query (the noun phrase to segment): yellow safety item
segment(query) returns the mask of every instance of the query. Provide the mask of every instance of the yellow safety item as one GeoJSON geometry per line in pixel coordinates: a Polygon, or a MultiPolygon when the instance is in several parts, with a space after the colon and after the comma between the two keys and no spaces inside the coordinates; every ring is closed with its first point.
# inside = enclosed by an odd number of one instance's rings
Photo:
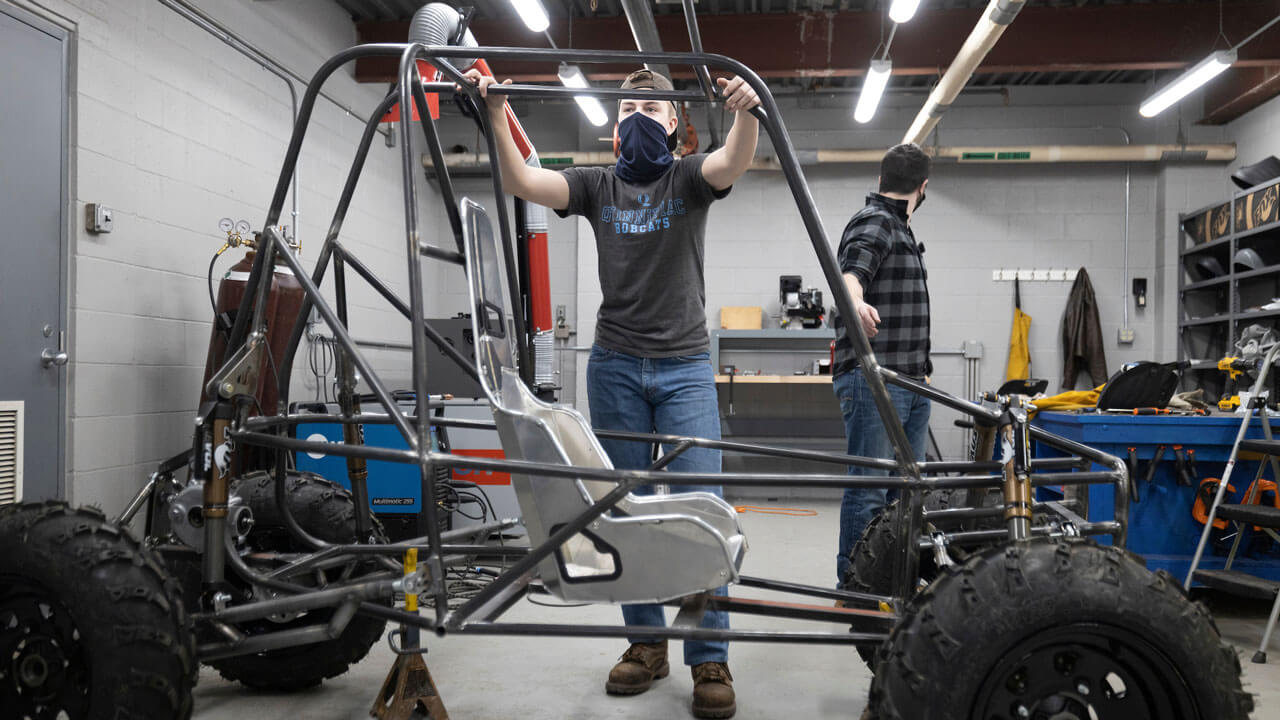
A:
{"type": "MultiPolygon", "coordinates": [[[[404,573],[406,577],[412,575],[416,570],[418,552],[417,548],[410,548],[405,552],[404,563],[404,573]]],[[[406,593],[405,598],[405,608],[407,612],[418,612],[418,595],[415,593],[406,593]]]]}
{"type": "Polygon", "coordinates": [[[1036,411],[1054,410],[1059,411],[1076,410],[1096,407],[1099,395],[1103,384],[1092,390],[1079,390],[1062,392],[1056,395],[1036,399],[1032,401],[1036,411]]]}
{"type": "Polygon", "coordinates": [[[1015,308],[1010,338],[1006,373],[1005,380],[1026,379],[1030,377],[1030,368],[1031,358],[1029,350],[1029,331],[1032,318],[1020,308],[1020,288],[1018,282],[1015,278],[1015,308]]]}

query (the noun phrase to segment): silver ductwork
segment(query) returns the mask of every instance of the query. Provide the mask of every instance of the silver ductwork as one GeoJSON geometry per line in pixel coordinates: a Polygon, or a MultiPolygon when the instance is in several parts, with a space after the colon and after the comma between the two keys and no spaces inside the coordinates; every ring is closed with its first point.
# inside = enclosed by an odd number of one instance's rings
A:
{"type": "MultiPolygon", "coordinates": [[[[439,2],[432,2],[421,7],[412,18],[408,35],[409,42],[422,43],[431,46],[440,46],[477,47],[478,44],[469,28],[458,38],[462,18],[458,10],[447,4],[439,2]]],[[[465,70],[475,62],[475,58],[459,59],[449,61],[457,68],[465,70]]]]}
{"type": "MultiPolygon", "coordinates": [[[[412,18],[408,35],[408,41],[433,46],[479,47],[478,43],[469,28],[459,35],[462,23],[462,17],[458,10],[447,4],[433,1],[421,7],[412,18]]],[[[525,219],[526,227],[530,232],[546,232],[548,227],[545,208],[531,203],[526,203],[525,219]]],[[[542,167],[535,148],[529,143],[529,153],[524,159],[526,164],[532,167],[542,167]]],[[[475,63],[478,58],[462,58],[450,61],[456,68],[465,71],[475,63]]]]}
{"type": "Polygon", "coordinates": [[[1025,4],[1025,0],[990,0],[989,5],[967,38],[953,61],[936,85],[903,138],[904,143],[922,144],[970,79],[978,67],[1025,4]]]}

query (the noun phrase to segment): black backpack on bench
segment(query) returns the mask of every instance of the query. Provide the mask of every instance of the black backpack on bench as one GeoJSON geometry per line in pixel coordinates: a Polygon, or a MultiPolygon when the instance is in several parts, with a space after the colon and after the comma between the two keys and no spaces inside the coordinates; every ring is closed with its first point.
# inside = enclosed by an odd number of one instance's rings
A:
{"type": "Polygon", "coordinates": [[[1126,364],[1109,378],[1099,395],[1097,406],[1098,410],[1145,408],[1166,408],[1176,389],[1182,369],[1188,365],[1186,361],[1159,363],[1151,361],[1139,361],[1126,364]]]}

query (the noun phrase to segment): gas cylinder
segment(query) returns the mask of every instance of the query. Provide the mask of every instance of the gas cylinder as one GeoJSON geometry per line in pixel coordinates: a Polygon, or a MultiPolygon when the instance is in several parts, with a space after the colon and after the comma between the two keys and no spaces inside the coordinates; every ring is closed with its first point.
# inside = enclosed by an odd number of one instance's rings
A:
{"type": "MultiPolygon", "coordinates": [[[[276,371],[284,357],[292,330],[298,318],[305,296],[305,291],[287,266],[278,262],[273,272],[266,310],[268,354],[264,354],[259,371],[259,383],[255,396],[258,402],[250,413],[272,415],[278,414],[279,389],[277,384],[276,371]]],[[[216,302],[216,315],[212,329],[203,381],[201,402],[213,399],[203,390],[214,373],[228,360],[227,339],[243,298],[256,252],[251,250],[225,274],[219,285],[216,302]],[[222,327],[220,317],[230,321],[222,327]]]]}

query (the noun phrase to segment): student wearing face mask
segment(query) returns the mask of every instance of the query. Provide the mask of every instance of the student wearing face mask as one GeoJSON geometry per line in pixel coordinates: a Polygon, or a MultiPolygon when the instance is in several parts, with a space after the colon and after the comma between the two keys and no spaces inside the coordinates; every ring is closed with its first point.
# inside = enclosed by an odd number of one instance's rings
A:
{"type": "MultiPolygon", "coordinates": [[[[855,213],[844,230],[838,252],[838,260],[857,315],[879,365],[922,381],[931,374],[929,297],[923,260],[924,246],[916,240],[909,222],[924,201],[931,160],[918,145],[907,143],[890,148],[882,159],[878,193],[868,193],[864,208],[855,213]]],[[[840,403],[850,455],[890,459],[895,456],[854,351],[842,318],[837,317],[832,386],[840,403]]],[[[871,519],[898,495],[893,490],[866,488],[846,488],[842,499],[837,560],[837,585],[849,589],[850,554],[871,519]]],[[[917,460],[924,461],[930,411],[930,401],[906,389],[890,385],[887,389],[917,460]]],[[[850,466],[849,474],[888,475],[886,471],[850,466]]]]}
{"type": "MultiPolygon", "coordinates": [[[[527,201],[554,209],[560,216],[581,215],[591,223],[596,238],[602,299],[587,374],[591,423],[599,429],[720,438],[720,422],[705,314],[704,239],[709,206],[726,195],[754,158],[759,122],[747,112],[760,103],[756,94],[741,78],[717,79],[725,109],[736,113],[734,124],[720,150],[676,159],[672,154],[678,119],[672,102],[644,97],[651,91],[671,91],[668,78],[646,69],[628,75],[621,88],[637,90],[634,99],[623,99],[618,105],[617,163],[610,167],[578,167],[559,172],[525,165],[505,122],[503,96],[486,92],[494,80],[474,72],[467,74],[488,100],[505,189],[527,201]]],[[[669,673],[666,641],[644,635],[641,627],[666,625],[662,605],[623,605],[625,623],[637,629],[630,646],[607,676],[606,691],[616,695],[636,695],[669,673]]],[[[696,717],[725,718],[733,716],[737,705],[728,666],[726,642],[690,641],[683,646],[685,664],[691,667],[694,685],[692,711],[696,717]]],[[[616,469],[644,469],[651,463],[648,444],[601,439],[616,469]]],[[[711,473],[722,470],[719,450],[691,449],[668,465],[672,471],[711,473]]],[[[701,627],[728,628],[727,612],[706,612],[701,627]]],[[[719,486],[681,486],[680,491],[722,492],[719,486]]],[[[652,494],[653,488],[639,488],[636,494],[652,494]]]]}

